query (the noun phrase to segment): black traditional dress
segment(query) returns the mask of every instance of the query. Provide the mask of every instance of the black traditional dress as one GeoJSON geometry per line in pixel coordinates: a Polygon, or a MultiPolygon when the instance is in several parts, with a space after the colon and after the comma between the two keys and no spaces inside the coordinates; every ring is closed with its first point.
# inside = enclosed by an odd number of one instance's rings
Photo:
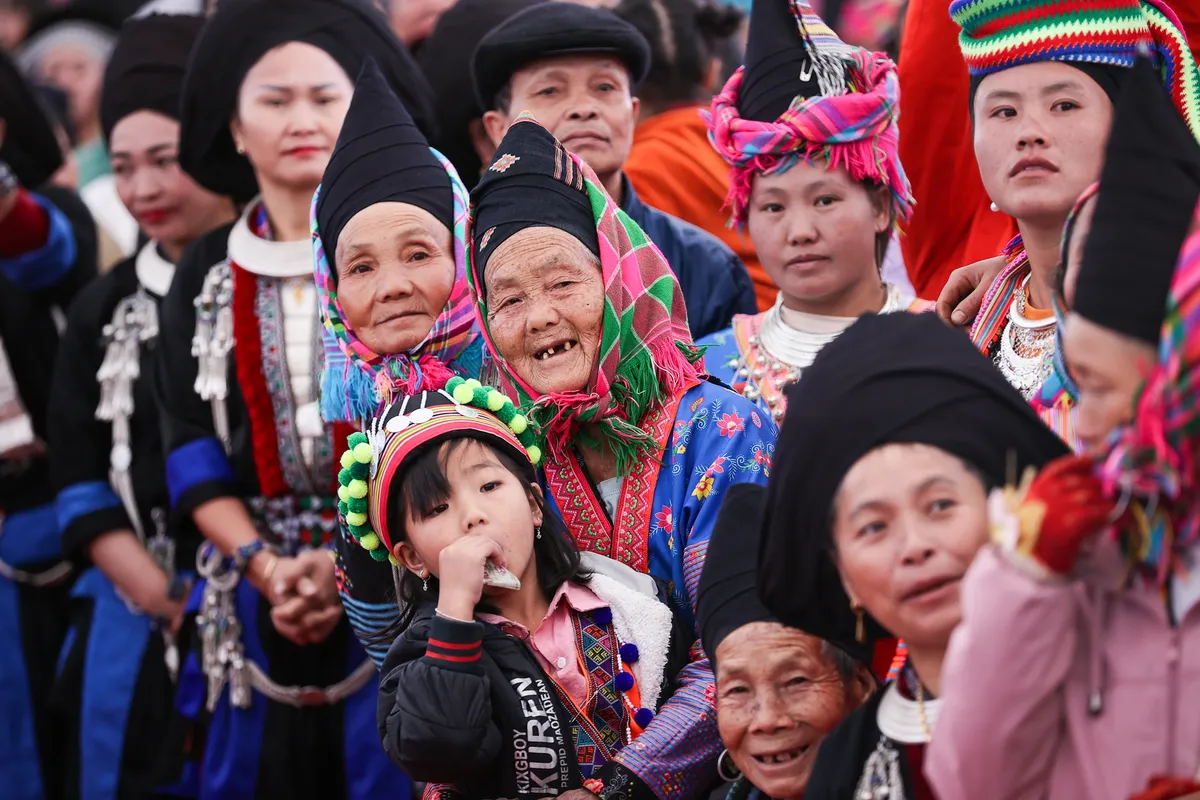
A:
{"type": "MultiPolygon", "coordinates": [[[[39,765],[40,754],[53,764],[59,746],[50,721],[50,701],[56,661],[66,630],[70,567],[63,562],[48,457],[41,455],[0,461],[0,721],[0,794],[6,797],[41,798],[54,770],[39,765]]],[[[47,410],[53,366],[65,309],[96,272],[96,231],[86,208],[73,192],[50,187],[32,198],[49,216],[49,233],[44,247],[0,261],[0,337],[7,375],[5,396],[12,389],[25,413],[5,419],[5,441],[10,441],[8,423],[24,428],[24,438],[47,442],[47,410]]]]}
{"type": "MultiPolygon", "coordinates": [[[[158,414],[151,379],[158,334],[159,308],[176,268],[160,254],[155,243],[150,243],[90,285],[72,307],[56,364],[50,408],[53,466],[64,552],[85,562],[88,544],[112,531],[134,531],[168,576],[193,572],[200,538],[191,522],[177,518],[168,531],[169,503],[158,414]]],[[[60,669],[58,698],[66,736],[59,772],[61,798],[147,797],[156,787],[171,787],[173,795],[194,796],[196,790],[173,773],[179,762],[163,748],[169,743],[178,757],[184,755],[183,741],[173,741],[169,731],[175,692],[171,673],[177,671],[178,655],[153,619],[126,599],[98,568],[83,571],[73,590],[72,624],[60,669]]]]}
{"type": "MultiPolygon", "coordinates": [[[[288,556],[310,548],[328,548],[337,533],[335,435],[343,442],[351,429],[337,432],[322,426],[316,400],[320,353],[310,242],[272,242],[264,209],[255,201],[237,223],[205,235],[185,253],[163,308],[156,389],[162,409],[167,461],[167,481],[174,515],[186,517],[209,500],[229,496],[244,500],[262,537],[288,556]]],[[[382,754],[375,725],[377,673],[343,619],[323,644],[298,647],[275,632],[266,601],[217,556],[202,564],[200,589],[193,595],[198,643],[184,664],[180,690],[180,707],[207,724],[201,797],[225,800],[266,796],[297,798],[407,798],[410,781],[382,754]]]]}

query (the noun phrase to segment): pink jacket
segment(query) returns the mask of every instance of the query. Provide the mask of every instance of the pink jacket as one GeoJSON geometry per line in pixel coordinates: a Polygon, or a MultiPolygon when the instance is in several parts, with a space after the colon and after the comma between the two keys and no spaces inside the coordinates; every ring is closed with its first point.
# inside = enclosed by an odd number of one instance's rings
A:
{"type": "Polygon", "coordinates": [[[982,550],[963,581],[963,622],[953,635],[941,678],[943,704],[924,767],[939,800],[1125,800],[1145,787],[1152,774],[1193,776],[1200,767],[1200,604],[1194,604],[1176,629],[1170,625],[1165,604],[1156,591],[1141,587],[1115,592],[1125,571],[1115,547],[1106,541],[1090,559],[1087,578],[1051,582],[1034,576],[1033,569],[989,544],[982,550]],[[1099,714],[1089,714],[1089,704],[1099,706],[1099,714]]]}

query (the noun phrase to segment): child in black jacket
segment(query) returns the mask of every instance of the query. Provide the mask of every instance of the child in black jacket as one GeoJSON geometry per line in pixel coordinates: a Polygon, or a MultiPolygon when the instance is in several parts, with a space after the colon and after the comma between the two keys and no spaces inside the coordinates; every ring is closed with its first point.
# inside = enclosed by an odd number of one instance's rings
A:
{"type": "Polygon", "coordinates": [[[453,786],[452,793],[474,798],[546,798],[581,788],[601,796],[654,797],[654,793],[620,762],[620,750],[652,722],[661,699],[671,695],[672,679],[685,664],[693,638],[675,618],[654,580],[610,559],[589,554],[581,557],[557,516],[547,508],[534,476],[538,448],[528,445],[525,422],[506,397],[475,382],[454,382],[450,392],[427,392],[397,401],[372,423],[367,434],[354,434],[342,474],[342,511],[351,534],[376,557],[405,567],[398,586],[402,611],[399,629],[383,666],[377,715],[384,749],[414,779],[453,786]]]}

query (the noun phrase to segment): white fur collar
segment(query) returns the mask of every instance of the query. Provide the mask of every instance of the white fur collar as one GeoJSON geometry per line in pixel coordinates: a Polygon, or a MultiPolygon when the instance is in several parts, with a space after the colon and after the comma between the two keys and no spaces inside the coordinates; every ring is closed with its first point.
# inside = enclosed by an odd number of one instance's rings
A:
{"type": "Polygon", "coordinates": [[[174,276],[175,265],[161,256],[154,241],[148,241],[137,254],[135,261],[135,272],[139,282],[146,290],[159,297],[164,297],[169,289],[174,276]]]}
{"type": "Polygon", "coordinates": [[[241,216],[234,225],[228,237],[228,256],[231,261],[249,272],[266,277],[285,278],[290,277],[313,276],[313,254],[311,241],[307,239],[293,242],[279,242],[262,239],[250,231],[248,216],[259,204],[261,198],[256,198],[246,206],[241,216]]]}
{"type": "MultiPolygon", "coordinates": [[[[897,680],[889,684],[884,691],[877,713],[877,723],[881,732],[893,741],[903,744],[923,744],[929,741],[925,728],[921,723],[920,707],[916,701],[907,698],[900,694],[897,680]]],[[[940,711],[940,699],[924,699],[925,721],[930,732],[935,731],[940,711]]]]}
{"type": "Polygon", "coordinates": [[[642,705],[652,710],[656,709],[663,685],[669,652],[672,626],[672,613],[669,607],[658,600],[656,586],[652,578],[614,560],[591,553],[583,553],[582,558],[583,567],[593,574],[588,587],[612,610],[614,631],[622,643],[635,643],[639,652],[639,659],[630,665],[638,684],[642,705]]]}

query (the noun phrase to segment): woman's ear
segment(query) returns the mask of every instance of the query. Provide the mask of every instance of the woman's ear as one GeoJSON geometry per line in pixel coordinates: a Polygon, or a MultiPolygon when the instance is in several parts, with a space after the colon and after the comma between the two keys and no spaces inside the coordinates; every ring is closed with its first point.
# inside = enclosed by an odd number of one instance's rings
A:
{"type": "Polygon", "coordinates": [[[847,683],[846,690],[847,706],[851,711],[857,709],[873,695],[878,685],[877,680],[866,665],[859,663],[847,683]]]}
{"type": "Polygon", "coordinates": [[[544,524],[544,517],[542,509],[545,505],[544,496],[540,485],[531,482],[528,489],[530,508],[534,524],[537,528],[544,524]]]}
{"type": "Polygon", "coordinates": [[[392,553],[404,568],[423,578],[428,576],[431,572],[423,560],[409,542],[405,541],[395,545],[392,553]]]}
{"type": "Polygon", "coordinates": [[[242,127],[239,120],[235,118],[230,121],[230,130],[231,136],[235,145],[235,150],[240,154],[245,154],[245,147],[242,140],[242,127]]]}
{"type": "Polygon", "coordinates": [[[891,190],[886,186],[882,185],[871,189],[871,200],[873,212],[873,224],[876,234],[889,233],[892,227],[894,218],[894,212],[891,201],[891,190]]]}

